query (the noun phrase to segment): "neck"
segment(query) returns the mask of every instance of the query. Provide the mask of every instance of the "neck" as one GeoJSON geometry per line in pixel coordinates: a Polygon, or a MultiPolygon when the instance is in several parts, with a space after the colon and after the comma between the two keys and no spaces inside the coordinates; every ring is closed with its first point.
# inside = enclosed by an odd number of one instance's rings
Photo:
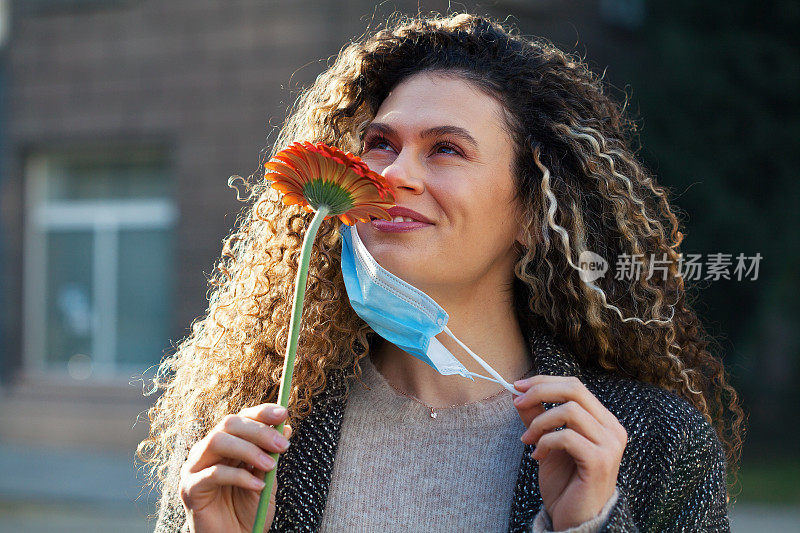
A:
{"type": "MultiPolygon", "coordinates": [[[[477,296],[474,287],[471,296],[459,302],[452,299],[446,303],[449,317],[447,325],[454,335],[500,374],[507,382],[512,383],[531,368],[532,362],[527,343],[509,298],[477,296]]],[[[372,362],[389,383],[433,407],[444,407],[478,401],[494,394],[503,389],[502,385],[477,377],[472,381],[458,375],[443,375],[421,360],[405,352],[390,342],[381,339],[381,343],[371,354],[372,362]]],[[[489,377],[488,372],[476,361],[450,336],[443,332],[435,337],[470,371],[489,377]]]]}

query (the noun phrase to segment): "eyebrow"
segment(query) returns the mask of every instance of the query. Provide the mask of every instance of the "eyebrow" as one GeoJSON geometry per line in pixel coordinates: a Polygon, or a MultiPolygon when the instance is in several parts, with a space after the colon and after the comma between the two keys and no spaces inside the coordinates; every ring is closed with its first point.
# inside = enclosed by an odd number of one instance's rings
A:
{"type": "MultiPolygon", "coordinates": [[[[448,135],[453,135],[472,145],[474,149],[478,149],[478,143],[474,137],[465,129],[461,127],[452,125],[440,125],[442,126],[431,127],[420,132],[419,137],[423,139],[433,137],[448,135]]],[[[387,135],[396,135],[396,130],[388,124],[379,122],[371,122],[364,130],[361,135],[362,142],[368,132],[375,130],[387,135]]]]}

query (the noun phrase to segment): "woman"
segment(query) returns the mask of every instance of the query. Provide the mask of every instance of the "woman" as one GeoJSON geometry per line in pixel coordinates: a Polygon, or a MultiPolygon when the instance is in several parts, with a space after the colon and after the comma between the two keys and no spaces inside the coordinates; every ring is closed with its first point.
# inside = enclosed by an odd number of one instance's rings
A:
{"type": "MultiPolygon", "coordinates": [[[[351,230],[331,217],[320,226],[311,262],[300,341],[288,414],[275,410],[302,234],[312,216],[296,205],[284,206],[264,181],[253,184],[254,204],[239,229],[226,240],[207,314],[160,368],[156,384],[165,391],[150,411],[151,435],[138,449],[163,489],[156,531],[250,531],[265,471],[275,466],[264,452],[281,452],[268,522],[270,531],[435,530],[579,531],[694,530],[728,531],[726,467],[735,468],[741,448],[743,415],[720,360],[708,351],[710,340],[689,304],[678,266],[681,232],[664,190],[635,158],[629,145],[631,123],[583,63],[540,39],[524,39],[497,22],[469,14],[391,19],[386,28],[344,48],[337,60],[301,97],[274,146],[279,149],[295,140],[320,141],[355,153],[390,182],[397,205],[421,222],[356,222],[357,236],[383,268],[428,294],[449,313],[451,330],[503,377],[514,383],[518,398],[493,382],[446,376],[380,338],[349,304],[341,268],[343,231],[351,230]],[[642,254],[646,273],[653,253],[665,269],[630,279],[581,270],[575,263],[587,251],[613,262],[623,254],[642,254]],[[724,409],[734,413],[730,441],[724,438],[724,409]],[[290,447],[271,426],[285,420],[290,447]]],[[[439,340],[471,371],[482,371],[456,343],[440,334],[439,340]]]]}

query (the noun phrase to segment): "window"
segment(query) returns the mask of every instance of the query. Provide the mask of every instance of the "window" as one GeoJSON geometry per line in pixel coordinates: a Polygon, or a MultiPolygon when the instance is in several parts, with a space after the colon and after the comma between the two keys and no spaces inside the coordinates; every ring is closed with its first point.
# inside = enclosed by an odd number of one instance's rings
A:
{"type": "Polygon", "coordinates": [[[38,151],[26,159],[27,213],[24,249],[24,348],[26,369],[30,372],[67,373],[75,379],[130,375],[157,363],[167,348],[174,300],[174,228],[177,215],[166,151],[157,147],[117,147],[38,151]]]}

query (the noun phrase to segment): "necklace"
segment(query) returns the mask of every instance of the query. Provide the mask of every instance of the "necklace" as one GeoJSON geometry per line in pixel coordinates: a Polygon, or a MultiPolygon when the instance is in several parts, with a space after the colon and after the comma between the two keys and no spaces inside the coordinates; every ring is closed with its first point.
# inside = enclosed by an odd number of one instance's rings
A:
{"type": "MultiPolygon", "coordinates": [[[[392,388],[401,394],[421,404],[430,410],[430,418],[436,419],[438,415],[435,409],[445,409],[455,407],[459,407],[485,401],[495,397],[506,391],[504,387],[498,392],[480,400],[454,405],[435,408],[423,402],[415,397],[404,392],[396,387],[386,379],[384,379],[392,388]]],[[[529,372],[535,368],[535,364],[525,372],[519,379],[524,378],[529,372]]]]}

